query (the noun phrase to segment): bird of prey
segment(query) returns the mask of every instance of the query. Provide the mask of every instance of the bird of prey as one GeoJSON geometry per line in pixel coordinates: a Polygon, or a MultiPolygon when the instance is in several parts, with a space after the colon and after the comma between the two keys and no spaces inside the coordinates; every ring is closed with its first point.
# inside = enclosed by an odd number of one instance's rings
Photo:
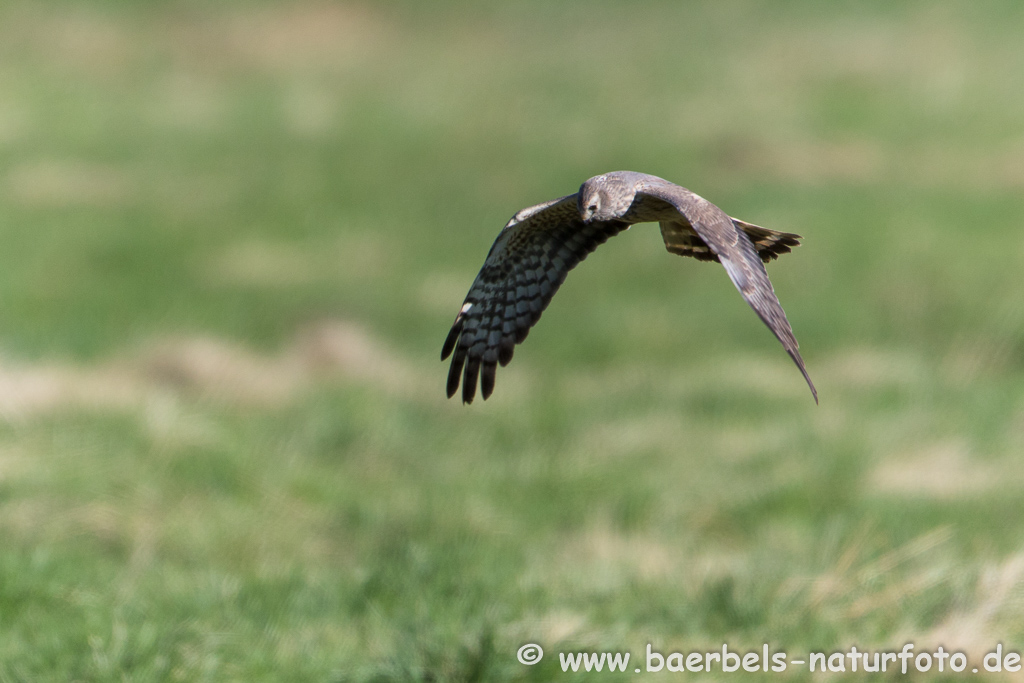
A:
{"type": "Polygon", "coordinates": [[[763,264],[799,245],[799,235],[771,230],[732,218],[712,203],[685,188],[655,176],[631,171],[618,171],[592,177],[581,185],[579,192],[518,211],[498,235],[453,324],[442,349],[441,360],[453,354],[447,382],[448,398],[457,392],[461,378],[463,403],[472,403],[479,378],[484,400],[493,392],[497,364],[508,365],[516,345],[524,341],[570,270],[603,242],[636,223],[658,222],[668,252],[721,263],[745,300],[780,341],[802,373],[817,404],[817,392],[807,372],[794,335],[763,264]]]}

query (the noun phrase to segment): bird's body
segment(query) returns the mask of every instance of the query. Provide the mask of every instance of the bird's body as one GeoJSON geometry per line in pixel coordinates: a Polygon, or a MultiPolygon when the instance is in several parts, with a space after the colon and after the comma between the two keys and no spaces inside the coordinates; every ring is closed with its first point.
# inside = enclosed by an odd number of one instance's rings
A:
{"type": "Polygon", "coordinates": [[[762,264],[800,244],[798,235],[770,230],[734,219],[695,193],[656,176],[629,171],[618,171],[589,178],[576,193],[519,211],[499,234],[453,325],[442,351],[442,361],[454,352],[447,384],[448,397],[453,396],[462,382],[464,403],[474,400],[478,375],[485,400],[492,392],[497,364],[506,365],[512,358],[515,344],[521,343],[571,269],[607,239],[636,223],[658,222],[668,252],[721,263],[741,294],[783,345],[801,371],[817,401],[817,393],[807,373],[794,336],[762,264]]]}

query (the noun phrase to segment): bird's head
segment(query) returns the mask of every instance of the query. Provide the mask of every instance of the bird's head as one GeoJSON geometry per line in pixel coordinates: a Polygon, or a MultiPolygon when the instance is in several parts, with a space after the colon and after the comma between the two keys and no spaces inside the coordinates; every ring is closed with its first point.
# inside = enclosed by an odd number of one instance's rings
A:
{"type": "Polygon", "coordinates": [[[597,221],[609,221],[621,219],[632,203],[636,192],[635,186],[628,172],[612,172],[593,177],[584,182],[577,195],[578,209],[582,220],[586,223],[597,221]]]}
{"type": "Polygon", "coordinates": [[[612,216],[607,215],[610,209],[608,197],[602,186],[603,176],[596,176],[583,183],[577,195],[578,210],[583,221],[587,223],[597,220],[606,220],[612,216]]]}

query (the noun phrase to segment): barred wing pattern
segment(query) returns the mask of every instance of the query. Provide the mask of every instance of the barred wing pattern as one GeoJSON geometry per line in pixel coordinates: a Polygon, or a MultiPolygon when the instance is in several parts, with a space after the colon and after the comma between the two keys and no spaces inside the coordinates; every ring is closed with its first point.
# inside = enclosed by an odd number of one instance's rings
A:
{"type": "MultiPolygon", "coordinates": [[[[661,222],[661,231],[667,250],[672,253],[695,258],[702,261],[720,262],[718,256],[697,233],[687,221],[681,222],[661,222]]],[[[735,218],[730,218],[734,225],[749,237],[761,259],[766,263],[785,253],[789,253],[793,247],[799,246],[800,235],[767,229],[735,218]]]]}
{"type": "Polygon", "coordinates": [[[509,221],[492,246],[484,265],[474,282],[444,344],[441,360],[453,354],[447,382],[447,392],[449,399],[457,392],[461,380],[463,401],[470,404],[474,398],[479,377],[482,396],[486,400],[493,391],[497,364],[506,365],[512,360],[515,345],[524,341],[570,270],[607,239],[629,227],[628,223],[619,220],[582,222],[577,206],[577,195],[573,194],[520,211],[509,221]]]}
{"type": "MultiPolygon", "coordinates": [[[[682,235],[691,228],[704,246],[706,260],[717,260],[724,266],[731,280],[747,302],[778,339],[791,357],[807,382],[816,403],[818,402],[817,392],[808,374],[791,327],[771,284],[763,263],[779,253],[788,252],[793,244],[786,244],[788,237],[795,243],[798,236],[759,228],[772,241],[758,249],[744,226],[757,227],[746,224],[739,225],[716,206],[680,186],[663,181],[644,185],[637,193],[639,200],[644,196],[669,203],[679,214],[671,221],[661,220],[662,231],[668,251],[675,253],[682,253],[673,247],[665,233],[682,235]],[[709,246],[715,257],[709,258],[706,251],[709,246]]],[[[701,258],[691,245],[693,252],[685,254],[701,258]]]]}

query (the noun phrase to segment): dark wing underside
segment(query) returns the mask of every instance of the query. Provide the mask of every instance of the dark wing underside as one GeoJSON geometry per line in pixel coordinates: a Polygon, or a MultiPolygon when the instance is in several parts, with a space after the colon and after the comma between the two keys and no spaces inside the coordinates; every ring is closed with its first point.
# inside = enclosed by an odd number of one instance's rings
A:
{"type": "Polygon", "coordinates": [[[798,344],[761,260],[767,261],[798,244],[796,235],[780,233],[732,219],[716,206],[680,186],[663,181],[646,184],[638,191],[638,195],[670,204],[678,214],[678,219],[660,222],[668,251],[705,260],[718,260],[725,268],[734,284],[751,307],[781,342],[803,375],[817,403],[817,394],[798,349],[798,344]],[[755,234],[750,236],[751,229],[756,229],[755,234]]]}
{"type": "Polygon", "coordinates": [[[457,392],[461,380],[463,401],[468,404],[474,399],[479,375],[482,396],[487,399],[493,391],[497,364],[507,365],[513,355],[515,345],[524,341],[570,270],[607,239],[628,227],[627,223],[620,221],[582,223],[575,194],[520,211],[498,236],[481,270],[473,284],[443,346],[441,359],[452,356],[446,392],[450,398],[457,392]]]}

